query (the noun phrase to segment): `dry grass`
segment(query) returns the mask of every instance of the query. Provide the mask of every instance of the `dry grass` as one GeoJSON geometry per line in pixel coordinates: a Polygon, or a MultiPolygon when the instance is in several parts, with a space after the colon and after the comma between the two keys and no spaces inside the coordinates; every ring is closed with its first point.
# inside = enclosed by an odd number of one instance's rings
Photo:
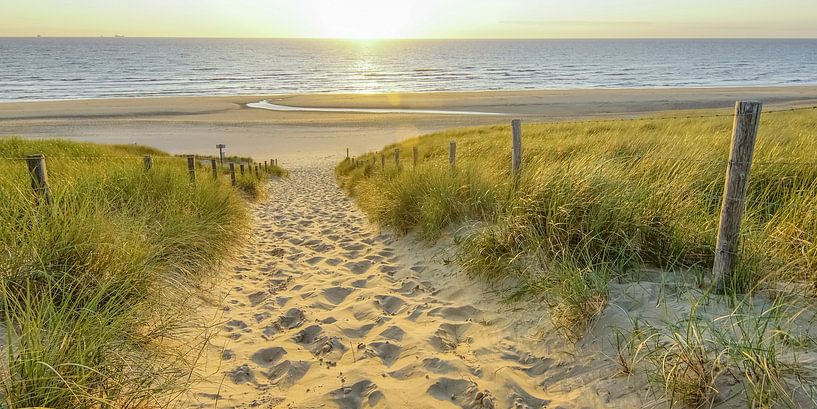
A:
{"type": "MultiPolygon", "coordinates": [[[[135,146],[109,146],[53,140],[0,139],[0,157],[17,158],[34,153],[45,153],[53,197],[52,207],[34,198],[24,160],[0,161],[0,243],[0,321],[3,327],[1,388],[2,408],[44,407],[65,408],[139,408],[168,406],[187,384],[195,354],[161,346],[195,326],[183,319],[188,305],[186,301],[194,287],[217,266],[247,225],[246,203],[225,177],[216,180],[202,167],[195,184],[189,182],[185,160],[152,149],[135,146]],[[154,169],[144,172],[142,158],[145,153],[154,155],[154,169]]],[[[245,183],[257,187],[260,178],[245,183]]]]}

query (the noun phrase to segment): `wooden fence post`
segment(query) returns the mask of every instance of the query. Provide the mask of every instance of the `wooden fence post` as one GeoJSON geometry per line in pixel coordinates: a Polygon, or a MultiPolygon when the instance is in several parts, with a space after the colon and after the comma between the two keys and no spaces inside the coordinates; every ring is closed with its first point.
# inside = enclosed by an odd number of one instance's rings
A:
{"type": "Polygon", "coordinates": [[[31,185],[34,192],[37,196],[42,198],[47,205],[51,205],[52,201],[50,189],[48,183],[46,164],[44,155],[40,154],[27,156],[27,164],[29,172],[31,176],[31,185]]]}
{"type": "Polygon", "coordinates": [[[512,173],[515,178],[519,178],[521,173],[522,159],[522,131],[521,120],[516,119],[512,121],[512,141],[513,145],[512,162],[512,173]]]}
{"type": "Polygon", "coordinates": [[[418,146],[414,146],[413,149],[413,167],[417,168],[416,167],[418,162],[419,152],[418,146]]]}
{"type": "Polygon", "coordinates": [[[214,179],[218,179],[217,161],[215,158],[211,158],[211,164],[213,176],[214,179]]]}
{"type": "Polygon", "coordinates": [[[145,171],[148,171],[152,169],[153,163],[152,155],[144,155],[144,165],[145,171]]]}
{"type": "Polygon", "coordinates": [[[385,169],[385,152],[381,152],[381,168],[384,169],[385,169]]]}
{"type": "Polygon", "coordinates": [[[348,160],[350,157],[349,149],[347,146],[346,151],[346,159],[348,160]]]}
{"type": "Polygon", "coordinates": [[[190,181],[194,183],[196,180],[196,169],[195,156],[193,155],[187,155],[187,162],[190,179],[190,181]]]}
{"type": "MultiPolygon", "coordinates": [[[[230,162],[229,167],[230,176],[231,180],[231,184],[232,186],[236,186],[236,181],[235,164],[234,162],[230,162]]],[[[242,173],[243,175],[243,164],[241,164],[242,173]]]]}
{"type": "Polygon", "coordinates": [[[242,163],[240,165],[240,173],[242,177],[245,173],[245,165],[246,164],[242,163]]]}
{"type": "Polygon", "coordinates": [[[395,162],[397,170],[398,174],[399,173],[401,169],[400,164],[400,149],[395,149],[394,153],[395,157],[395,162]]]}
{"type": "Polygon", "coordinates": [[[264,162],[264,167],[263,169],[265,172],[268,171],[268,164],[266,159],[264,162]]]}
{"type": "Polygon", "coordinates": [[[731,283],[737,254],[741,223],[746,204],[745,200],[753,155],[762,107],[762,103],[754,101],[738,101],[736,105],[729,161],[727,167],[717,239],[713,273],[717,281],[717,291],[722,294],[731,283]]]}
{"type": "Polygon", "coordinates": [[[259,164],[255,164],[255,176],[258,177],[259,175],[259,164]]]}
{"type": "Polygon", "coordinates": [[[219,151],[219,156],[220,164],[223,165],[224,163],[224,150],[226,147],[226,145],[224,144],[217,144],[216,147],[219,151]]]}
{"type": "Polygon", "coordinates": [[[456,141],[452,140],[450,143],[449,156],[449,162],[452,173],[456,170],[456,141]]]}

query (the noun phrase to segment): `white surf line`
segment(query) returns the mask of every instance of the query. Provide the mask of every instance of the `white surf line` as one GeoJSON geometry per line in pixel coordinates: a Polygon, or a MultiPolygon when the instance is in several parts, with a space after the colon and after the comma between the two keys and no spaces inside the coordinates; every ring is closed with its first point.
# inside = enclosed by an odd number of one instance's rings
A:
{"type": "Polygon", "coordinates": [[[247,103],[247,107],[252,108],[263,109],[275,111],[281,111],[320,112],[332,112],[355,113],[374,113],[379,114],[396,113],[419,114],[459,115],[501,116],[506,114],[500,113],[469,111],[423,110],[425,109],[408,109],[386,108],[327,108],[305,107],[297,107],[274,104],[266,100],[255,103],[247,103]]]}

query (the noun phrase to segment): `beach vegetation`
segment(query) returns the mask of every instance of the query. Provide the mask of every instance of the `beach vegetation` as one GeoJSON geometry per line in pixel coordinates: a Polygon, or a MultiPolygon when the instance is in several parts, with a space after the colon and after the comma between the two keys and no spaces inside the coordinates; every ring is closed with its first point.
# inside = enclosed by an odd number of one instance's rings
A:
{"type": "MultiPolygon", "coordinates": [[[[633,119],[523,124],[523,168],[518,178],[511,173],[511,126],[497,125],[443,131],[383,147],[385,169],[379,151],[337,164],[337,179],[376,224],[402,233],[415,232],[428,241],[456,231],[462,269],[475,277],[485,279],[514,298],[546,301],[554,328],[571,340],[580,340],[610,304],[610,283],[623,284],[648,280],[650,271],[673,272],[687,278],[681,287],[702,293],[691,304],[704,301],[735,308],[718,316],[716,324],[696,316],[695,308],[683,319],[664,322],[636,322],[614,332],[616,351],[613,357],[625,375],[647,370],[651,383],[666,394],[667,401],[705,407],[723,398],[725,376],[736,378],[753,408],[795,402],[787,389],[808,384],[799,366],[790,364],[794,351],[784,340],[794,339],[783,329],[792,304],[780,304],[765,310],[749,310],[781,283],[809,301],[817,285],[817,147],[813,141],[817,120],[813,110],[763,113],[751,174],[735,275],[722,296],[709,293],[716,285],[711,275],[733,120],[725,111],[633,119]],[[456,141],[456,166],[449,165],[449,141],[456,141]],[[399,167],[395,162],[394,149],[402,151],[399,167]],[[411,154],[414,148],[420,153],[416,167],[411,154]]],[[[809,331],[798,334],[799,343],[811,344],[809,331]]]]}
{"type": "Polygon", "coordinates": [[[199,323],[189,320],[190,307],[195,304],[197,287],[210,277],[248,228],[247,196],[230,186],[229,178],[214,179],[206,167],[197,172],[195,183],[190,182],[185,160],[151,148],[70,142],[63,140],[31,140],[8,138],[0,140],[0,244],[0,352],[0,407],[109,408],[165,407],[184,392],[192,377],[192,366],[202,345],[190,341],[189,333],[200,330],[199,323]],[[33,193],[24,156],[36,153],[45,154],[52,200],[50,204],[33,193]],[[142,156],[153,155],[153,168],[145,171],[142,156]]]}

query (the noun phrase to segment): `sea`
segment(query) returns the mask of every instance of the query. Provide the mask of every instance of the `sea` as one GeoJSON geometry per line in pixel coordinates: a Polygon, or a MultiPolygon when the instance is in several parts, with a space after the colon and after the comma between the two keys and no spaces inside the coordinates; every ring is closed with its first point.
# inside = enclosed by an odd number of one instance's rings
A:
{"type": "Polygon", "coordinates": [[[357,93],[504,90],[623,88],[772,86],[817,84],[817,39],[643,39],[619,40],[363,40],[109,38],[0,38],[0,101],[178,96],[286,94],[305,93],[357,93]]]}

